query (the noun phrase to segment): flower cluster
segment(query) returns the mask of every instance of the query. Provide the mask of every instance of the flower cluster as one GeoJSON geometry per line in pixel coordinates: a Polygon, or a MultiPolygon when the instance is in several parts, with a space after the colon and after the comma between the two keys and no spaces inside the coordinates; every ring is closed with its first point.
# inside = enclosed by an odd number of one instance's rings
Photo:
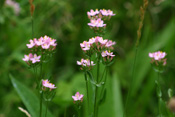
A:
{"type": "Polygon", "coordinates": [[[85,95],[83,95],[78,92],[74,95],[76,96],[72,96],[73,100],[76,101],[81,101],[82,103],[83,99],[83,96],[85,95]]]}
{"type": "Polygon", "coordinates": [[[10,0],[6,0],[5,3],[6,5],[12,7],[13,8],[16,15],[18,15],[20,11],[20,7],[18,3],[14,1],[10,0]]]}
{"type": "Polygon", "coordinates": [[[91,9],[91,10],[87,12],[87,14],[90,20],[91,19],[104,18],[104,21],[106,19],[110,19],[112,15],[113,16],[116,14],[112,13],[114,12],[109,9],[107,11],[106,9],[102,9],[98,10],[98,9],[95,10],[91,9]]]}
{"type": "Polygon", "coordinates": [[[103,23],[105,22],[102,20],[100,19],[102,18],[97,18],[99,19],[91,19],[89,24],[88,22],[88,24],[91,28],[95,28],[104,27],[107,25],[103,23]]]}
{"type": "Polygon", "coordinates": [[[110,62],[115,55],[112,54],[114,53],[109,51],[113,50],[113,45],[114,45],[117,43],[107,39],[103,39],[103,37],[95,36],[97,37],[95,37],[90,38],[88,42],[86,41],[85,41],[82,43],[80,43],[80,46],[83,51],[88,55],[90,56],[90,55],[94,53],[92,52],[100,52],[102,56],[103,57],[107,57],[108,60],[110,56],[111,57],[110,60],[110,62]]]}
{"type": "Polygon", "coordinates": [[[33,64],[37,62],[41,62],[40,61],[41,56],[37,56],[35,53],[34,55],[31,53],[28,54],[30,55],[24,55],[24,58],[22,60],[26,62],[28,64],[30,64],[32,61],[33,64]]]}
{"type": "Polygon", "coordinates": [[[53,53],[56,47],[57,43],[56,44],[56,39],[53,39],[45,35],[44,37],[40,37],[39,39],[34,38],[33,40],[31,39],[28,41],[31,43],[25,45],[31,50],[29,51],[32,52],[27,55],[24,55],[24,58],[22,60],[26,62],[29,65],[39,62],[46,61],[53,53]]]}
{"type": "Polygon", "coordinates": [[[109,60],[107,61],[111,61],[115,55],[113,55],[113,52],[107,51],[108,50],[104,51],[101,53],[101,55],[104,59],[104,61],[109,60]]]}
{"type": "Polygon", "coordinates": [[[113,14],[113,11],[104,9],[99,9],[101,10],[96,9],[95,11],[91,9],[90,12],[88,10],[87,14],[90,20],[90,23],[87,24],[91,27],[89,28],[91,28],[96,32],[100,32],[101,34],[104,30],[106,26],[106,23],[105,25],[103,20],[108,20],[112,17],[110,16],[114,16],[116,14],[113,14]]]}
{"type": "Polygon", "coordinates": [[[151,63],[155,63],[158,67],[158,65],[162,65],[165,66],[166,64],[166,60],[168,60],[164,57],[167,55],[166,53],[161,51],[156,51],[158,52],[150,53],[149,52],[149,57],[153,59],[152,60],[151,63]]]}
{"type": "Polygon", "coordinates": [[[117,43],[107,39],[103,39],[103,37],[101,37],[97,36],[95,37],[90,38],[88,42],[87,41],[83,41],[83,43],[80,43],[80,45],[81,49],[85,52],[92,49],[98,51],[98,52],[105,49],[111,49],[109,50],[113,49],[113,45],[114,45],[117,43]]]}
{"type": "Polygon", "coordinates": [[[56,86],[55,88],[55,85],[51,83],[50,83],[48,79],[44,80],[42,80],[43,91],[44,90],[47,88],[49,88],[51,90],[57,88],[56,86]]]}
{"type": "Polygon", "coordinates": [[[29,40],[30,44],[26,44],[28,48],[32,48],[36,47],[36,48],[40,47],[45,50],[50,50],[48,51],[54,50],[57,44],[56,43],[56,39],[53,39],[45,35],[44,37],[40,37],[39,39],[33,38],[35,39],[31,40],[33,39],[29,40]]]}
{"type": "Polygon", "coordinates": [[[82,58],[81,61],[77,61],[77,65],[81,65],[80,69],[83,70],[90,70],[92,66],[94,66],[95,65],[93,61],[91,61],[88,59],[86,59],[86,60],[82,58]]]}

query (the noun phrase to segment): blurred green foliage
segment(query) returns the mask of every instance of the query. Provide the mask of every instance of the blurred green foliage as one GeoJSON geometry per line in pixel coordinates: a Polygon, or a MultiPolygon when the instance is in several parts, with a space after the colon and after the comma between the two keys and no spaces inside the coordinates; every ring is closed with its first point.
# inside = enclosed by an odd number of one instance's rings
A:
{"type": "MultiPolygon", "coordinates": [[[[86,25],[89,21],[86,13],[91,9],[100,9],[104,8],[113,10],[117,15],[111,18],[111,23],[107,28],[107,32],[104,38],[108,38],[118,42],[114,52],[117,54],[115,63],[112,66],[109,73],[106,87],[107,91],[106,100],[100,107],[99,114],[100,117],[104,117],[108,116],[113,117],[121,117],[127,94],[129,87],[135,52],[136,32],[138,27],[139,17],[139,9],[143,2],[134,0],[130,1],[122,0],[114,1],[116,0],[74,0],[34,0],[35,9],[34,14],[34,37],[38,38],[42,36],[47,35],[58,40],[57,52],[50,63],[45,65],[44,69],[47,74],[45,78],[52,76],[54,81],[58,88],[56,95],[53,101],[49,106],[49,110],[57,117],[62,117],[66,110],[67,116],[71,116],[76,113],[73,107],[73,101],[71,96],[77,91],[86,95],[85,90],[85,83],[83,74],[79,69],[75,62],[84,56],[79,45],[82,42],[94,36],[93,31],[86,25]]],[[[132,88],[132,97],[129,106],[130,117],[135,116],[139,117],[150,116],[158,116],[158,100],[156,94],[155,80],[157,79],[157,75],[151,67],[148,53],[160,50],[167,52],[167,67],[165,72],[161,74],[160,81],[162,92],[162,99],[167,102],[169,101],[168,90],[170,87],[175,95],[175,84],[175,33],[175,0],[149,0],[148,8],[145,14],[144,24],[137,58],[135,74],[134,75],[134,84],[132,88]]],[[[26,108],[12,85],[10,81],[9,74],[10,73],[19,81],[35,92],[34,74],[32,70],[27,67],[26,63],[22,61],[22,59],[27,50],[26,44],[32,37],[30,9],[28,0],[16,0],[20,5],[20,11],[19,15],[15,15],[14,11],[6,5],[3,0],[0,0],[0,62],[0,100],[1,104],[0,109],[0,116],[11,117],[23,116],[25,115],[16,108],[21,107],[26,108]]],[[[85,106],[82,113],[86,113],[85,106]]],[[[86,97],[83,102],[86,106],[86,97]]]]}

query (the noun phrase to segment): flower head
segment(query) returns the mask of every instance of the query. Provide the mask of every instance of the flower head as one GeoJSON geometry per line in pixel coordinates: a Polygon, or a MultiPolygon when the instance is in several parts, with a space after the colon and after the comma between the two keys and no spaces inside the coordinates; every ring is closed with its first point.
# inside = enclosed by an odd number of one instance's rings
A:
{"type": "Polygon", "coordinates": [[[77,100],[83,101],[83,96],[85,95],[83,95],[78,92],[74,95],[76,96],[72,96],[72,97],[74,101],[79,101],[77,100]]]}
{"type": "Polygon", "coordinates": [[[50,83],[48,79],[44,80],[42,80],[42,83],[43,87],[49,88],[50,89],[54,89],[58,87],[55,87],[55,85],[51,83],[50,83]]]}
{"type": "Polygon", "coordinates": [[[100,19],[102,18],[97,18],[99,19],[92,19],[91,18],[90,23],[87,24],[91,27],[97,27],[95,28],[101,27],[105,27],[107,25],[103,23],[105,22],[102,20],[100,19]]]}
{"type": "Polygon", "coordinates": [[[165,66],[166,64],[166,60],[168,60],[164,57],[167,55],[166,52],[158,51],[156,52],[150,53],[147,55],[151,58],[152,58],[151,64],[152,63],[156,63],[154,64],[158,66],[161,65],[165,66]]]}
{"type": "Polygon", "coordinates": [[[93,66],[95,65],[93,61],[91,61],[88,59],[83,59],[82,57],[81,61],[77,61],[77,65],[80,65],[82,67],[79,69],[84,70],[88,69],[88,70],[93,66]]]}
{"type": "Polygon", "coordinates": [[[35,45],[35,41],[33,40],[29,40],[30,44],[26,44],[28,48],[33,48],[35,45]]]}
{"type": "Polygon", "coordinates": [[[34,58],[33,57],[32,53],[29,53],[29,55],[24,55],[24,58],[22,58],[23,61],[28,62],[30,60],[32,59],[30,58],[34,58]]]}
{"type": "Polygon", "coordinates": [[[37,56],[35,53],[34,56],[30,59],[32,62],[33,63],[40,62],[40,60],[41,56],[37,56]]]}
{"type": "Polygon", "coordinates": [[[88,10],[87,15],[90,16],[94,16],[98,14],[99,14],[99,12],[97,8],[95,11],[92,9],[91,8],[90,13],[88,10]]]}

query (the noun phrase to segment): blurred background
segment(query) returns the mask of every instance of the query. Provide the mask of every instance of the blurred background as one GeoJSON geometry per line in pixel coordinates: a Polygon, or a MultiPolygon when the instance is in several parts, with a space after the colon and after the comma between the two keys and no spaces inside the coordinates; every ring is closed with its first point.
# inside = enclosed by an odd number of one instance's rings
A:
{"type": "MultiPolygon", "coordinates": [[[[116,61],[111,67],[107,82],[107,92],[106,101],[100,106],[99,117],[122,117],[122,113],[128,91],[131,81],[131,75],[135,53],[135,44],[137,36],[137,31],[139,23],[140,7],[144,2],[141,0],[133,0],[129,1],[125,0],[34,0],[35,9],[34,14],[34,37],[38,38],[45,35],[49,36],[56,39],[58,43],[56,53],[52,59],[51,63],[45,65],[44,69],[48,76],[52,76],[54,82],[58,88],[56,90],[56,95],[52,102],[49,105],[49,110],[57,117],[63,117],[65,109],[68,112],[66,116],[71,116],[76,112],[73,108],[73,100],[71,96],[78,90],[81,94],[85,94],[85,83],[83,74],[75,63],[84,56],[79,44],[95,35],[91,29],[86,24],[90,22],[87,16],[87,12],[91,9],[111,9],[116,15],[111,18],[109,27],[108,25],[104,38],[110,39],[117,42],[117,45],[115,49],[116,57],[116,61]]],[[[142,35],[139,47],[134,78],[134,82],[131,94],[132,97],[129,103],[128,113],[130,113],[130,117],[154,117],[158,115],[158,103],[156,93],[155,80],[157,79],[157,75],[151,67],[150,60],[147,53],[161,50],[167,52],[167,63],[166,70],[161,74],[160,81],[164,101],[168,102],[169,98],[167,92],[169,88],[175,89],[175,7],[175,0],[149,0],[149,4],[145,15],[145,19],[143,23],[142,35]]],[[[14,88],[8,75],[11,74],[19,81],[24,84],[32,90],[35,90],[34,75],[33,71],[27,67],[27,64],[22,59],[27,50],[26,45],[32,37],[32,29],[29,0],[15,0],[9,5],[8,1],[2,0],[0,2],[0,83],[0,117],[17,117],[26,116],[18,110],[18,106],[26,108],[14,88]]]]}

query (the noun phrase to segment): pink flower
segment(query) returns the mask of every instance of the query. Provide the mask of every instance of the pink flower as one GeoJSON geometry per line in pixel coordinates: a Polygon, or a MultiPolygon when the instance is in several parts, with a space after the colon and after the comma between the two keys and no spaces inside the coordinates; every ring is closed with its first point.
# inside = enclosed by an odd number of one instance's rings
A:
{"type": "Polygon", "coordinates": [[[91,22],[87,24],[92,27],[96,27],[96,26],[98,22],[97,23],[96,19],[92,19],[89,21],[91,22]]]}
{"type": "Polygon", "coordinates": [[[113,52],[107,51],[108,50],[104,51],[101,53],[102,57],[110,56],[113,57],[116,55],[113,55],[113,52]]]}
{"type": "Polygon", "coordinates": [[[23,61],[28,62],[30,59],[31,61],[32,56],[33,57],[32,53],[29,53],[29,55],[24,55],[24,58],[22,58],[23,61]]]}
{"type": "Polygon", "coordinates": [[[90,16],[94,16],[98,14],[99,14],[99,12],[97,8],[95,11],[91,9],[90,12],[88,10],[87,15],[90,16]]]}
{"type": "Polygon", "coordinates": [[[96,25],[96,27],[105,27],[106,25],[106,23],[105,25],[103,20],[100,19],[102,18],[98,18],[96,22],[97,22],[96,25]]]}
{"type": "Polygon", "coordinates": [[[102,20],[100,19],[102,18],[97,18],[99,19],[92,19],[91,18],[90,23],[87,24],[91,27],[105,27],[107,25],[103,23],[105,22],[102,20]]]}
{"type": "Polygon", "coordinates": [[[99,38],[98,41],[103,45],[105,45],[106,44],[108,40],[107,39],[103,40],[103,38],[99,38]]]}
{"type": "Polygon", "coordinates": [[[110,39],[106,44],[105,46],[108,47],[110,47],[116,44],[116,42],[112,42],[110,39]]]}
{"type": "Polygon", "coordinates": [[[50,44],[48,44],[44,43],[41,47],[44,49],[49,49],[50,48],[50,44]]]}
{"type": "Polygon", "coordinates": [[[161,51],[157,51],[159,52],[149,53],[149,57],[152,58],[154,58],[154,60],[159,60],[163,59],[166,55],[166,53],[161,51]]]}
{"type": "Polygon", "coordinates": [[[47,88],[54,89],[58,87],[55,87],[55,85],[49,82],[47,78],[46,80],[42,80],[42,85],[47,88]]]}
{"type": "Polygon", "coordinates": [[[95,38],[93,37],[91,38],[90,38],[88,43],[91,45],[94,43],[95,43],[95,38]]]}
{"type": "Polygon", "coordinates": [[[155,63],[156,65],[160,65],[158,64],[165,66],[166,64],[166,60],[168,60],[164,57],[167,55],[166,53],[161,51],[157,51],[157,52],[150,53],[148,54],[151,59],[152,57],[152,59],[151,63],[155,63]]]}
{"type": "Polygon", "coordinates": [[[89,62],[91,61],[88,59],[86,59],[86,60],[82,58],[81,61],[77,61],[77,65],[81,65],[85,67],[88,66],[86,67],[93,66],[95,65],[93,61],[89,62]]]}
{"type": "MultiPolygon", "coordinates": [[[[33,48],[35,45],[35,41],[33,40],[29,40],[30,44],[26,44],[28,48],[33,48]]],[[[35,38],[35,40],[36,40],[36,39],[35,38]]]]}
{"type": "Polygon", "coordinates": [[[55,47],[57,45],[56,40],[57,39],[51,39],[50,41],[50,45],[55,47]]]}
{"type": "Polygon", "coordinates": [[[101,10],[100,11],[103,16],[108,16],[108,11],[105,9],[101,10]]]}
{"type": "Polygon", "coordinates": [[[44,44],[44,41],[42,37],[40,38],[35,42],[37,46],[40,46],[44,44]]]}
{"type": "Polygon", "coordinates": [[[79,101],[77,100],[83,101],[83,96],[85,95],[83,95],[78,92],[74,95],[76,96],[72,96],[72,97],[74,101],[79,101]]]}
{"type": "Polygon", "coordinates": [[[41,56],[36,56],[38,55],[34,54],[33,58],[29,59],[33,62],[32,63],[40,62],[40,60],[41,56]]]}
{"type": "Polygon", "coordinates": [[[90,50],[90,45],[87,41],[83,41],[83,43],[80,43],[80,48],[81,46],[82,50],[87,51],[85,50],[90,50]]]}
{"type": "Polygon", "coordinates": [[[107,11],[109,16],[114,16],[116,14],[113,14],[113,11],[109,10],[107,11]]]}

